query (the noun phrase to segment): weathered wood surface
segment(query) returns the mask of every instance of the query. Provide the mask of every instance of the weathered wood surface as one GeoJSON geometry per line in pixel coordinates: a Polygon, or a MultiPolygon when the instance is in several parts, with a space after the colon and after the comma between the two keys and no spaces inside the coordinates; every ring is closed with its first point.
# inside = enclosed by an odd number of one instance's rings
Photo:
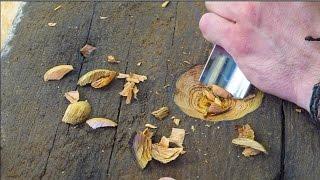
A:
{"type": "Polygon", "coordinates": [[[296,179],[304,177],[315,180],[320,174],[320,132],[308,122],[308,115],[304,113],[296,113],[292,105],[267,94],[262,106],[254,112],[237,121],[213,123],[198,120],[185,116],[173,102],[174,84],[179,75],[197,64],[204,64],[211,45],[203,39],[198,28],[198,21],[205,10],[203,2],[171,2],[167,8],[163,9],[160,2],[143,2],[139,3],[119,2],[78,2],[48,3],[32,2],[25,6],[23,16],[15,36],[11,43],[13,47],[9,54],[1,59],[1,178],[6,179],[24,179],[28,178],[43,179],[157,179],[164,176],[169,176],[178,179],[296,179]],[[159,126],[154,138],[157,142],[163,135],[168,136],[174,124],[169,118],[161,122],[152,117],[149,113],[162,106],[170,106],[171,114],[182,119],[180,127],[186,129],[188,134],[185,139],[186,153],[174,161],[164,165],[154,160],[150,162],[144,171],[139,169],[132,156],[129,143],[131,137],[136,131],[144,129],[144,123],[151,123],[159,126]],[[107,68],[122,72],[132,72],[149,76],[148,80],[139,84],[138,100],[129,105],[118,94],[123,87],[123,80],[116,80],[107,87],[97,90],[90,87],[77,87],[76,82],[80,75],[97,68],[107,68]],[[63,96],[64,92],[79,89],[81,100],[88,100],[93,108],[92,117],[106,117],[118,121],[118,127],[92,130],[86,125],[68,126],[60,121],[68,103],[63,96]],[[269,154],[245,159],[241,154],[241,149],[231,144],[231,140],[236,136],[234,125],[247,123],[251,124],[256,133],[256,139],[267,147],[269,154]],[[49,68],[58,64],[72,64],[76,69],[60,81],[43,82],[43,74],[49,68]],[[86,59],[79,54],[79,49],[87,42],[99,48],[86,59]],[[121,62],[117,64],[110,64],[105,61],[106,54],[115,55],[121,62]],[[57,22],[57,27],[48,27],[47,22],[57,22]],[[57,11],[52,9],[60,4],[64,7],[57,11]],[[100,16],[109,17],[101,21],[100,16]],[[195,132],[191,132],[191,126],[195,127],[195,132]],[[142,66],[137,66],[137,62],[142,62],[142,66]],[[189,61],[190,65],[182,61],[189,61]]]}

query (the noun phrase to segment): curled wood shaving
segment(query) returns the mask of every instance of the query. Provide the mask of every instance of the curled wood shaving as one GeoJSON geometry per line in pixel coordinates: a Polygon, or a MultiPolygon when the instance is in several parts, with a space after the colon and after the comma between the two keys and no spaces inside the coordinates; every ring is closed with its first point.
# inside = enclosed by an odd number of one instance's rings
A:
{"type": "Polygon", "coordinates": [[[157,118],[157,119],[161,120],[169,115],[169,108],[167,107],[161,107],[161,108],[157,110],[152,112],[151,114],[157,118]]]}
{"type": "Polygon", "coordinates": [[[151,124],[145,124],[145,128],[146,127],[153,129],[156,129],[157,127],[151,124]]]}
{"type": "Polygon", "coordinates": [[[267,153],[264,147],[259,143],[254,140],[255,137],[254,132],[250,125],[248,124],[240,126],[241,125],[237,125],[236,128],[237,132],[238,130],[238,138],[232,140],[232,143],[243,146],[245,148],[242,153],[245,157],[253,156],[258,154],[261,152],[267,153]]]}
{"type": "Polygon", "coordinates": [[[182,145],[184,140],[185,134],[185,130],[183,129],[176,128],[172,128],[172,130],[171,134],[169,138],[169,141],[175,144],[180,147],[184,147],[182,145]]]}
{"type": "Polygon", "coordinates": [[[118,73],[120,74],[116,77],[120,79],[121,79],[125,78],[126,80],[127,81],[136,83],[145,82],[143,81],[147,80],[147,76],[136,74],[132,73],[128,74],[118,73]]]}
{"type": "Polygon", "coordinates": [[[77,91],[68,91],[70,92],[66,92],[64,95],[69,102],[72,103],[78,102],[79,98],[79,92],[77,91]]]}
{"type": "Polygon", "coordinates": [[[81,53],[84,57],[88,57],[93,51],[97,49],[97,48],[91,45],[87,44],[83,47],[82,47],[80,51],[81,53]]]}
{"type": "Polygon", "coordinates": [[[89,116],[91,111],[91,107],[89,103],[86,101],[81,101],[77,102],[70,104],[69,105],[67,108],[62,120],[63,122],[74,125],[84,122],[89,116]]]}
{"type": "Polygon", "coordinates": [[[86,122],[91,128],[96,129],[102,127],[116,127],[117,125],[118,124],[113,121],[109,119],[103,118],[93,118],[86,121],[86,122]]]}
{"type": "Polygon", "coordinates": [[[105,69],[97,69],[88,72],[85,74],[79,79],[77,84],[81,86],[85,86],[87,84],[91,84],[91,86],[95,88],[99,88],[103,87],[107,85],[114,79],[117,74],[117,72],[105,69]]]}
{"type": "Polygon", "coordinates": [[[48,26],[53,27],[57,25],[57,23],[48,23],[48,26]]]}
{"type": "Polygon", "coordinates": [[[152,142],[151,137],[152,139],[153,134],[147,127],[143,132],[139,131],[135,136],[133,140],[133,145],[132,147],[135,158],[137,162],[142,169],[144,169],[150,160],[152,160],[152,154],[151,156],[152,146],[152,142]]]}
{"type": "Polygon", "coordinates": [[[44,81],[55,80],[60,80],[62,78],[68,73],[73,70],[73,66],[69,65],[58,65],[60,66],[56,66],[48,70],[44,75],[44,81]]]}
{"type": "Polygon", "coordinates": [[[158,144],[152,144],[152,157],[157,160],[161,162],[162,163],[167,163],[171,161],[176,159],[181,153],[183,150],[183,148],[170,148],[164,147],[158,144]]]}
{"type": "Polygon", "coordinates": [[[109,63],[120,63],[120,61],[117,61],[114,56],[110,55],[109,54],[106,58],[109,63]]]}
{"type": "Polygon", "coordinates": [[[167,7],[167,6],[170,2],[171,1],[166,1],[162,3],[161,7],[163,8],[167,7]]]}

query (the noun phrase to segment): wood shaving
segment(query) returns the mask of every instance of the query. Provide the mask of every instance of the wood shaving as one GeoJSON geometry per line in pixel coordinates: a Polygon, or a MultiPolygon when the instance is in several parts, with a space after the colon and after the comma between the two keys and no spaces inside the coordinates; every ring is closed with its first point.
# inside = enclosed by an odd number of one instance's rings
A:
{"type": "Polygon", "coordinates": [[[162,3],[161,7],[163,8],[167,7],[167,6],[170,2],[171,1],[166,1],[162,3]]]}
{"type": "Polygon", "coordinates": [[[172,130],[171,134],[169,138],[169,141],[175,144],[180,147],[184,147],[182,145],[184,140],[185,134],[185,130],[183,129],[176,128],[172,128],[172,130]]]}
{"type": "Polygon", "coordinates": [[[153,129],[156,129],[157,127],[151,124],[145,124],[145,128],[146,127],[153,129]]]}
{"type": "Polygon", "coordinates": [[[152,142],[151,137],[152,139],[153,134],[147,127],[143,132],[139,131],[135,136],[133,140],[133,143],[132,147],[135,159],[141,168],[144,169],[150,160],[152,160],[152,152],[151,154],[152,148],[152,142]]]}
{"type": "Polygon", "coordinates": [[[254,140],[255,137],[254,132],[250,125],[248,124],[244,124],[246,125],[236,125],[235,128],[238,132],[238,138],[246,138],[254,140]]]}
{"type": "Polygon", "coordinates": [[[185,63],[189,65],[190,65],[192,64],[188,61],[182,61],[185,63]]]}
{"type": "Polygon", "coordinates": [[[112,63],[120,63],[120,61],[117,61],[114,56],[110,55],[109,55],[107,57],[106,56],[107,62],[112,63]]]}
{"type": "Polygon", "coordinates": [[[95,88],[100,88],[106,86],[111,83],[112,80],[116,77],[117,73],[117,72],[105,69],[97,69],[88,72],[80,77],[77,84],[81,86],[84,86],[88,84],[92,84],[90,85],[95,88]]]}
{"type": "Polygon", "coordinates": [[[167,107],[161,107],[161,108],[157,110],[152,112],[151,114],[157,118],[157,119],[161,120],[168,116],[169,114],[169,108],[167,107]]]}
{"type": "Polygon", "coordinates": [[[116,77],[119,79],[121,79],[125,78],[126,80],[127,81],[136,83],[145,82],[143,81],[147,80],[147,76],[136,74],[132,73],[128,74],[118,73],[120,74],[116,77]]]}
{"type": "Polygon", "coordinates": [[[169,85],[171,84],[165,84],[167,85],[163,86],[164,89],[171,86],[169,85]]]}
{"type": "Polygon", "coordinates": [[[91,45],[87,44],[85,46],[80,49],[81,54],[85,57],[88,57],[93,51],[97,49],[97,48],[91,45]]]}
{"type": "Polygon", "coordinates": [[[246,147],[252,148],[259,151],[266,153],[267,153],[266,149],[259,143],[258,142],[251,139],[245,138],[235,138],[237,139],[233,139],[232,142],[234,144],[246,147]]]}
{"type": "Polygon", "coordinates": [[[53,23],[52,22],[48,23],[49,28],[50,27],[52,27],[56,26],[57,23],[53,23]]]}
{"type": "Polygon", "coordinates": [[[113,121],[109,119],[103,118],[93,118],[86,121],[86,122],[91,128],[95,129],[103,127],[116,127],[117,125],[118,124],[113,121]]]}
{"type": "Polygon", "coordinates": [[[44,75],[44,81],[55,80],[60,80],[62,78],[68,73],[73,70],[73,66],[69,65],[58,65],[60,66],[56,66],[48,70],[44,75]]]}
{"type": "Polygon", "coordinates": [[[68,91],[70,92],[66,92],[64,95],[69,102],[72,103],[78,102],[79,98],[79,92],[77,91],[68,91]]]}
{"type": "Polygon", "coordinates": [[[196,130],[194,126],[192,124],[191,128],[192,132],[196,132],[194,131],[196,130]]]}
{"type": "Polygon", "coordinates": [[[303,112],[302,111],[301,109],[296,108],[295,111],[299,113],[303,112]]]}
{"type": "Polygon", "coordinates": [[[264,147],[259,143],[254,140],[255,137],[254,132],[250,125],[248,124],[244,125],[238,125],[235,127],[238,133],[238,138],[232,140],[232,143],[235,144],[243,146],[245,148],[242,153],[245,157],[253,156],[258,154],[261,152],[267,153],[264,147]]]}
{"type": "Polygon", "coordinates": [[[62,5],[57,6],[55,9],[54,7],[54,11],[56,11],[62,7],[62,5]]]}
{"type": "Polygon", "coordinates": [[[106,17],[100,16],[100,19],[103,20],[108,18],[110,17],[106,17]]]}
{"type": "Polygon", "coordinates": [[[139,91],[136,86],[134,82],[128,82],[124,85],[124,89],[119,93],[121,96],[127,97],[126,100],[126,104],[130,104],[132,99],[132,97],[136,97],[137,92],[139,91]]]}
{"type": "Polygon", "coordinates": [[[90,104],[86,101],[81,101],[77,102],[70,104],[69,105],[67,108],[62,120],[63,122],[74,125],[84,122],[89,116],[91,112],[91,108],[90,104]]]}
{"type": "Polygon", "coordinates": [[[162,177],[157,180],[176,180],[174,178],[170,177],[162,177]]]}
{"type": "Polygon", "coordinates": [[[204,125],[207,127],[212,127],[208,124],[204,125]]]}
{"type": "Polygon", "coordinates": [[[138,62],[137,65],[137,66],[141,66],[142,62],[138,62]]]}
{"type": "Polygon", "coordinates": [[[179,126],[180,120],[181,119],[175,118],[174,117],[173,121],[176,126],[179,126]]]}

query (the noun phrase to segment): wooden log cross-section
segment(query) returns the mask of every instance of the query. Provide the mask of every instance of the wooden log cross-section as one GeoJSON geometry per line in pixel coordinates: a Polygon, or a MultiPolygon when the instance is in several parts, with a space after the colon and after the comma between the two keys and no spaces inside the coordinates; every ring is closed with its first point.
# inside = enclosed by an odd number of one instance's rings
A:
{"type": "Polygon", "coordinates": [[[173,101],[176,80],[183,73],[195,65],[204,64],[211,46],[202,36],[197,25],[205,10],[204,2],[170,2],[166,8],[161,7],[161,2],[28,2],[23,9],[23,15],[10,44],[11,49],[1,60],[1,179],[158,179],[162,177],[170,177],[178,179],[318,179],[320,175],[320,130],[311,124],[307,112],[295,112],[296,106],[271,95],[266,95],[260,108],[239,120],[215,123],[203,121],[189,117],[180,111],[173,101]],[[139,130],[143,130],[146,123],[151,123],[158,127],[154,138],[156,142],[163,136],[169,136],[172,127],[177,127],[169,118],[159,122],[149,113],[163,106],[169,106],[171,115],[182,119],[179,128],[185,129],[187,133],[184,143],[186,154],[167,164],[161,164],[153,159],[143,171],[138,167],[131,153],[130,138],[139,130]],[[124,80],[116,80],[103,89],[94,89],[89,86],[77,87],[77,81],[82,74],[98,68],[105,68],[124,73],[135,73],[148,76],[148,80],[139,84],[138,99],[127,105],[124,98],[119,96],[124,84],[124,80]],[[105,117],[115,120],[119,125],[115,128],[103,128],[94,130],[84,124],[73,126],[60,122],[68,103],[62,94],[75,89],[79,90],[81,100],[88,100],[92,107],[91,117],[105,117]],[[266,147],[268,154],[248,158],[241,156],[242,149],[233,145],[230,141],[237,135],[234,129],[235,125],[250,123],[255,131],[256,139],[266,147]],[[62,64],[72,64],[75,70],[59,81],[43,82],[43,75],[49,68],[62,64]],[[84,58],[78,50],[86,44],[90,44],[98,48],[88,57],[84,58]],[[121,63],[113,65],[105,61],[106,55],[114,55],[121,63]],[[48,27],[49,22],[57,23],[55,27],[48,27]],[[61,4],[60,10],[53,9],[61,4]]]}

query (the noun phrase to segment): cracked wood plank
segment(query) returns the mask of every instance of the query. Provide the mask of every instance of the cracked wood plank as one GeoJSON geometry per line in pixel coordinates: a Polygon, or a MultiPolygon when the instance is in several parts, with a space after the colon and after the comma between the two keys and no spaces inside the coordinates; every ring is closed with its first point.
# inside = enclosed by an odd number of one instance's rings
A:
{"type": "Polygon", "coordinates": [[[320,129],[310,122],[310,114],[303,110],[301,113],[296,112],[295,109],[300,108],[295,105],[287,102],[284,107],[285,119],[285,147],[284,170],[284,179],[319,179],[320,175],[320,162],[319,164],[320,156],[320,129]]]}
{"type": "Polygon", "coordinates": [[[130,53],[128,59],[128,64],[127,73],[130,72],[145,75],[149,78],[146,81],[138,84],[139,91],[138,96],[138,100],[134,100],[132,104],[128,105],[124,104],[125,98],[122,99],[123,102],[121,108],[119,119],[119,124],[116,137],[115,144],[110,164],[110,168],[109,172],[111,179],[154,179],[156,174],[150,173],[146,174],[146,171],[141,171],[138,167],[133,158],[129,144],[128,144],[131,137],[136,131],[144,128],[144,124],[147,123],[155,124],[158,120],[151,118],[150,112],[162,105],[163,98],[166,90],[162,88],[166,85],[167,58],[170,52],[172,36],[174,30],[175,20],[176,2],[172,2],[166,9],[161,8],[161,2],[145,2],[143,3],[139,3],[139,8],[136,9],[137,13],[137,21],[135,27],[134,36],[130,53]],[[141,66],[137,66],[137,62],[142,62],[141,66]],[[154,93],[159,90],[160,96],[154,93]]]}
{"type": "Polygon", "coordinates": [[[10,44],[13,47],[7,56],[1,59],[1,89],[2,95],[1,108],[1,144],[2,148],[1,157],[1,176],[3,179],[12,178],[41,178],[45,171],[48,157],[50,153],[55,136],[57,127],[61,124],[61,119],[67,105],[67,103],[63,95],[67,91],[74,89],[75,85],[81,65],[78,60],[78,54],[80,45],[87,37],[87,32],[89,28],[90,15],[90,11],[82,11],[85,9],[92,9],[92,3],[60,3],[64,7],[56,13],[53,9],[58,3],[52,3],[30,2],[25,6],[23,11],[24,15],[17,29],[15,36],[10,44]],[[49,68],[60,64],[71,64],[76,69],[60,81],[43,82],[43,75],[49,68]],[[57,22],[56,27],[47,27],[48,22],[57,22]]]}
{"type": "MultiPolygon", "coordinates": [[[[46,179],[50,178],[83,179],[93,178],[104,179],[108,178],[108,173],[109,161],[113,145],[116,128],[104,128],[93,130],[85,124],[77,126],[71,126],[67,128],[65,124],[61,124],[58,130],[57,139],[49,159],[46,175],[43,177],[46,179]]],[[[82,67],[80,76],[91,70],[99,68],[105,68],[117,71],[124,72],[128,60],[127,55],[130,49],[130,44],[135,22],[134,13],[136,5],[132,3],[125,3],[97,2],[88,39],[88,43],[94,46],[98,49],[92,53],[89,57],[84,59],[84,63],[82,67]],[[118,64],[111,64],[105,61],[106,54],[112,54],[121,62],[118,64]],[[101,20],[100,16],[109,18],[101,20]]],[[[118,117],[120,102],[120,96],[118,93],[122,90],[123,86],[122,80],[115,80],[106,87],[99,89],[94,89],[90,86],[78,87],[80,94],[80,98],[88,100],[92,107],[91,117],[103,117],[112,119],[118,122],[118,117]]]]}
{"type": "MultiPolygon", "coordinates": [[[[205,42],[198,28],[198,23],[201,16],[205,10],[202,2],[178,2],[177,14],[174,18],[174,33],[169,33],[162,32],[162,26],[158,26],[158,30],[157,35],[168,34],[173,34],[173,46],[168,47],[167,35],[163,35],[160,41],[156,41],[158,45],[164,44],[157,49],[162,49],[161,60],[154,59],[152,64],[146,67],[137,68],[131,65],[133,72],[137,70],[150,76],[149,80],[141,84],[140,100],[129,107],[123,106],[120,116],[121,123],[118,129],[114,152],[111,162],[111,177],[115,179],[156,179],[161,177],[168,176],[178,179],[237,179],[248,178],[271,179],[280,177],[281,161],[281,131],[282,109],[281,100],[272,96],[267,95],[261,107],[256,111],[237,121],[213,123],[198,120],[188,117],[181,112],[173,102],[174,84],[178,77],[194,65],[199,64],[204,64],[207,58],[209,44],[205,42]],[[171,110],[171,114],[182,119],[180,127],[186,129],[188,134],[185,139],[186,153],[174,161],[164,165],[154,160],[149,163],[146,169],[141,171],[133,160],[128,143],[130,138],[136,131],[144,128],[144,124],[149,122],[158,126],[154,141],[158,141],[162,135],[169,136],[172,127],[175,127],[172,121],[168,118],[160,122],[151,116],[150,111],[167,104],[171,110]],[[269,152],[269,155],[262,155],[251,158],[244,158],[241,154],[241,149],[231,144],[231,140],[236,136],[234,129],[234,125],[250,123],[256,132],[256,136],[258,141],[265,145],[269,152]],[[194,133],[190,130],[192,125],[197,129],[194,133]],[[163,90],[163,86],[168,84],[171,85],[163,90]],[[155,95],[155,91],[159,91],[159,95],[155,95]],[[191,65],[182,62],[189,61],[191,65]],[[205,127],[208,123],[211,127],[205,127]],[[152,69],[156,66],[156,70],[152,69]]],[[[134,51],[132,56],[138,54],[142,57],[154,58],[152,54],[154,46],[149,46],[144,49],[134,51]],[[148,55],[144,55],[147,51],[148,55]]],[[[159,17],[170,19],[171,13],[175,14],[174,10],[168,9],[169,11],[159,17]]],[[[144,28],[137,26],[145,31],[146,28],[150,28],[150,21],[144,20],[147,27],[144,28]]],[[[140,34],[142,37],[148,35],[148,31],[140,34]]],[[[161,12],[154,10],[154,16],[161,12]]],[[[166,28],[172,27],[171,23],[166,28]]],[[[132,64],[138,62],[133,60],[132,64]]],[[[148,16],[146,19],[153,18],[148,16]]]]}

